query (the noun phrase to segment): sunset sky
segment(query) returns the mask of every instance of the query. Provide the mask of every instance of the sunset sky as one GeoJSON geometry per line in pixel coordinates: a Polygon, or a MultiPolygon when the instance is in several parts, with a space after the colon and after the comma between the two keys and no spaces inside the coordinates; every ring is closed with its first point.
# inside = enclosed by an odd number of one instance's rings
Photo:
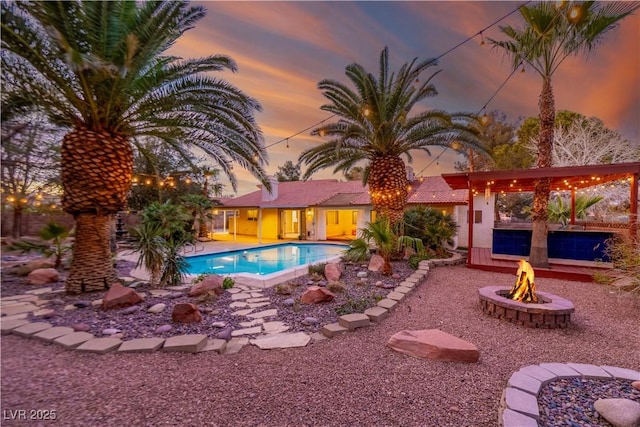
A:
{"type": "MultiPolygon", "coordinates": [[[[237,62],[239,73],[217,73],[216,77],[224,78],[261,102],[264,111],[256,115],[267,145],[297,133],[326,119],[330,115],[319,108],[326,100],[317,88],[318,81],[329,78],[349,83],[343,71],[347,65],[356,62],[377,75],[379,54],[385,46],[389,46],[391,68],[395,70],[415,57],[424,59],[438,56],[515,9],[521,2],[198,2],[208,9],[207,15],[172,48],[170,53],[186,58],[223,54],[231,56],[237,62]]],[[[635,144],[640,144],[640,16],[636,14],[621,22],[588,57],[569,58],[557,71],[553,80],[556,110],[566,109],[601,118],[609,128],[616,130],[635,144]]],[[[500,52],[480,43],[479,36],[443,57],[432,70],[443,70],[433,81],[439,94],[425,102],[422,108],[478,113],[511,72],[509,60],[500,52]]],[[[519,118],[537,115],[541,78],[532,70],[514,75],[487,106],[486,111],[499,110],[506,113],[508,122],[516,122],[519,118]]],[[[296,163],[300,152],[322,142],[322,138],[310,136],[307,131],[289,140],[289,149],[284,141],[268,149],[270,162],[266,171],[272,175],[287,159],[296,163]]],[[[456,156],[448,151],[421,173],[426,176],[452,172],[456,156]]],[[[258,182],[248,172],[235,168],[239,183],[238,195],[254,191],[258,182]]],[[[416,152],[412,166],[417,174],[443,151],[434,146],[431,157],[416,152]]],[[[521,27],[521,17],[517,12],[499,24],[521,27]]],[[[495,26],[483,32],[484,38],[505,39],[495,26]]],[[[332,169],[314,175],[314,179],[332,178],[332,169]]]]}

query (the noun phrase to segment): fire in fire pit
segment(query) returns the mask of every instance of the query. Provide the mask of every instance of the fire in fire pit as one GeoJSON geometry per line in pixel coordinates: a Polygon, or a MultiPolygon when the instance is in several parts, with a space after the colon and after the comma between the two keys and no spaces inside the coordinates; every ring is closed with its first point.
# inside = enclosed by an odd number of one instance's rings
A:
{"type": "Polygon", "coordinates": [[[535,277],[533,267],[525,260],[523,259],[519,261],[519,267],[516,274],[517,277],[516,282],[507,295],[506,298],[526,303],[538,303],[538,297],[536,296],[536,292],[534,280],[535,277]]]}

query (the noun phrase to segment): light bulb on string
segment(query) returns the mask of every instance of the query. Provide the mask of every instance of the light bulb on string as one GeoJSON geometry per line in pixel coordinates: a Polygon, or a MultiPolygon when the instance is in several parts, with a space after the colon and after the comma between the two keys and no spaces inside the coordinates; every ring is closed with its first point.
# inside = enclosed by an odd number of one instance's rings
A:
{"type": "Polygon", "coordinates": [[[286,148],[289,148],[289,140],[287,137],[286,142],[286,148]]]}
{"type": "Polygon", "coordinates": [[[485,42],[483,37],[483,33],[482,31],[480,32],[481,40],[480,45],[483,46],[485,45],[485,42]]]}

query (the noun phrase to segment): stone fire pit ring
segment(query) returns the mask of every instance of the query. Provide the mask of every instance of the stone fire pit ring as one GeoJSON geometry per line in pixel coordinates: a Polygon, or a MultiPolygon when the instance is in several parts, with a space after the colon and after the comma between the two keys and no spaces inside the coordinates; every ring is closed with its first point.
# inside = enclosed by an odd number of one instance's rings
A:
{"type": "Polygon", "coordinates": [[[571,315],[575,310],[572,302],[556,295],[545,292],[536,292],[540,303],[525,303],[509,299],[505,297],[509,292],[511,288],[506,286],[488,286],[478,289],[478,292],[482,311],[488,315],[527,327],[538,328],[566,328],[570,322],[571,315]]]}

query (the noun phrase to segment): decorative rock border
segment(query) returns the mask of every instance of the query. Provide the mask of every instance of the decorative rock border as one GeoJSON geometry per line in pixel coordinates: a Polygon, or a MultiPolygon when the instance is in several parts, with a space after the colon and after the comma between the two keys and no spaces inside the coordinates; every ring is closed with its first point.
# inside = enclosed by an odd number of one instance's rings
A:
{"type": "Polygon", "coordinates": [[[491,316],[527,327],[538,328],[565,328],[569,325],[571,316],[575,309],[572,302],[556,295],[545,292],[536,292],[542,303],[525,303],[509,299],[504,296],[509,293],[510,288],[502,286],[488,286],[478,289],[479,299],[483,312],[491,316]]]}
{"type": "Polygon", "coordinates": [[[589,364],[569,363],[541,363],[541,364],[527,366],[512,374],[502,394],[498,416],[498,424],[502,427],[537,427],[539,418],[538,395],[545,384],[559,379],[576,377],[594,379],[603,379],[607,380],[620,379],[635,381],[640,380],[640,372],[629,369],[610,366],[598,366],[589,364]]]}
{"type": "Polygon", "coordinates": [[[386,298],[379,301],[376,306],[365,310],[364,314],[351,314],[342,316],[338,318],[338,322],[325,325],[322,327],[321,332],[326,337],[331,338],[345,332],[369,325],[372,323],[378,323],[388,316],[408,294],[427,278],[430,268],[436,266],[464,264],[465,259],[460,253],[454,252],[452,257],[445,259],[436,259],[420,261],[418,265],[418,269],[397,286],[393,291],[388,294],[386,298]]]}
{"type": "MultiPolygon", "coordinates": [[[[227,341],[219,339],[213,339],[201,334],[180,335],[168,338],[142,338],[124,341],[117,338],[97,337],[87,332],[74,332],[69,328],[55,327],[45,322],[31,322],[22,318],[0,318],[0,331],[2,335],[11,334],[32,338],[71,350],[101,354],[112,352],[124,353],[137,352],[153,352],[157,351],[194,353],[208,351],[215,351],[221,354],[231,354],[239,352],[243,347],[251,342],[260,348],[283,348],[305,346],[311,341],[317,341],[335,336],[341,333],[382,321],[406,296],[413,289],[427,277],[430,267],[442,265],[455,265],[464,263],[465,259],[458,253],[454,253],[453,257],[446,259],[438,259],[421,261],[417,270],[403,281],[384,299],[378,302],[377,306],[367,309],[364,314],[356,313],[339,317],[338,322],[322,326],[322,332],[309,335],[302,333],[280,333],[254,339],[250,341],[247,337],[236,336],[227,341]],[[275,343],[277,337],[281,345],[275,343]]],[[[42,292],[35,290],[27,292],[35,295],[42,292]]],[[[20,317],[26,316],[26,312],[19,311],[20,317]]],[[[19,302],[23,302],[25,298],[20,298],[19,302]]],[[[17,299],[9,297],[9,301],[17,299]]]]}

